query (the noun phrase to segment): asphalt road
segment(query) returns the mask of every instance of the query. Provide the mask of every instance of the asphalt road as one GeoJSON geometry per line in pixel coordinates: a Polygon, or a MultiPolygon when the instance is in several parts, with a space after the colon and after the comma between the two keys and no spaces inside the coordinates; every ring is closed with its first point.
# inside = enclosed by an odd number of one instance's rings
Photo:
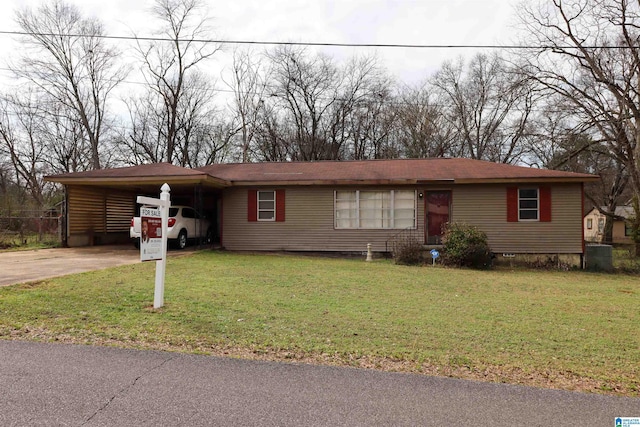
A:
{"type": "Polygon", "coordinates": [[[640,399],[621,398],[415,375],[346,368],[252,361],[150,351],[139,351],[100,347],[0,341],[0,426],[359,426],[614,426],[614,418],[620,416],[640,416],[640,399]]]}

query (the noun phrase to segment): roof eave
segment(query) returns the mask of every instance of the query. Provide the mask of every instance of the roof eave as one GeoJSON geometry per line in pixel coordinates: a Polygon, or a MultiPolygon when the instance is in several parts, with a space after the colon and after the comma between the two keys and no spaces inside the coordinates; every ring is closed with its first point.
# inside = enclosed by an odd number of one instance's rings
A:
{"type": "Polygon", "coordinates": [[[592,177],[545,177],[513,178],[473,178],[451,179],[427,179],[423,180],[415,179],[387,179],[365,180],[346,179],[344,180],[335,179],[329,180],[262,180],[240,181],[231,181],[231,186],[238,187],[263,186],[313,186],[317,185],[334,186],[344,186],[367,185],[371,186],[394,185],[430,185],[455,184],[459,185],[470,184],[520,184],[525,183],[529,184],[534,183],[576,183],[597,181],[599,178],[596,176],[592,177]]]}
{"type": "Polygon", "coordinates": [[[377,179],[373,180],[369,179],[364,180],[352,179],[320,179],[316,180],[262,180],[240,181],[232,181],[232,185],[238,187],[261,186],[341,186],[366,185],[375,185],[379,186],[386,185],[416,185],[422,183],[415,179],[377,179]]]}
{"type": "Polygon", "coordinates": [[[595,176],[591,177],[529,177],[507,178],[464,178],[455,180],[455,184],[519,184],[526,183],[528,184],[535,183],[539,184],[544,183],[572,183],[593,182],[599,180],[599,176],[595,176]]]}

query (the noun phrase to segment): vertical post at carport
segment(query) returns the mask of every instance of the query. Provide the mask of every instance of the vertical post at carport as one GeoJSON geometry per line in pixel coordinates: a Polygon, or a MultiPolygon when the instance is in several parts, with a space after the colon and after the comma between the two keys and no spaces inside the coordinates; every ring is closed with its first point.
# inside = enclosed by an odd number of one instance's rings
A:
{"type": "Polygon", "coordinates": [[[64,184],[64,200],[61,209],[62,209],[61,216],[62,222],[60,226],[61,228],[60,233],[61,243],[62,247],[68,247],[68,237],[69,233],[68,224],[69,223],[68,218],[68,186],[64,184]]]}
{"type": "Polygon", "coordinates": [[[202,188],[202,184],[198,183],[194,188],[194,207],[200,216],[196,224],[196,235],[198,236],[197,240],[198,244],[198,249],[202,248],[201,247],[202,241],[202,225],[203,207],[202,188]]]}

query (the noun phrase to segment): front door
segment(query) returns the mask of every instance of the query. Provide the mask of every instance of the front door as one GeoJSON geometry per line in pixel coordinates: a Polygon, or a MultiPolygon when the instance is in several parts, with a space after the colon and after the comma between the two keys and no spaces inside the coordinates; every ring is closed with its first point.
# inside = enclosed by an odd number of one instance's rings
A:
{"type": "Polygon", "coordinates": [[[434,191],[432,192],[427,192],[426,201],[426,217],[427,231],[426,242],[430,245],[437,245],[441,244],[443,231],[443,226],[450,220],[450,211],[451,191],[434,191]]]}

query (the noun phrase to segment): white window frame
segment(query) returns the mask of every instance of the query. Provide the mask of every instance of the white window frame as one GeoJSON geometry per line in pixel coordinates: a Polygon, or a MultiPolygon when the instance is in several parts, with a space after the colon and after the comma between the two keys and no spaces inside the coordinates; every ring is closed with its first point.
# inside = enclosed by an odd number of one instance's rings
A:
{"type": "Polygon", "coordinates": [[[408,229],[417,229],[417,219],[418,215],[417,204],[417,190],[373,190],[334,190],[334,228],[343,230],[356,229],[379,230],[408,229]],[[389,194],[389,207],[380,209],[380,215],[373,218],[363,218],[361,206],[361,193],[367,193],[370,192],[385,193],[389,194]],[[396,208],[396,192],[409,192],[413,193],[413,224],[408,227],[400,227],[396,226],[397,222],[408,218],[396,218],[397,209],[396,208]],[[355,209],[340,209],[346,211],[351,210],[355,210],[355,218],[339,218],[338,211],[338,205],[339,201],[343,201],[347,199],[338,200],[338,192],[345,193],[355,193],[355,209]],[[382,221],[380,227],[363,226],[362,223],[367,221],[378,220],[382,221]],[[338,221],[351,219],[355,223],[355,226],[340,226],[338,221]],[[384,226],[386,221],[391,226],[384,226]],[[383,212],[388,210],[388,213],[383,212]]]}
{"type": "Polygon", "coordinates": [[[257,202],[256,200],[257,208],[257,221],[264,222],[274,222],[276,219],[276,192],[272,190],[273,191],[268,191],[259,190],[257,193],[257,202]],[[261,202],[273,202],[273,208],[261,208],[261,202]],[[272,216],[269,218],[261,218],[261,213],[265,213],[268,212],[272,212],[272,216]],[[270,199],[264,198],[266,199],[261,199],[261,194],[267,195],[270,194],[272,198],[270,199]]]}
{"type": "Polygon", "coordinates": [[[525,222],[536,222],[540,220],[540,191],[538,187],[523,187],[518,189],[518,221],[525,222]],[[536,203],[536,208],[523,208],[521,205],[521,201],[530,201],[535,199],[536,203]],[[534,198],[528,197],[524,198],[520,195],[522,191],[536,191],[536,197],[534,198]],[[522,212],[536,212],[536,218],[522,218],[522,212]]]}

